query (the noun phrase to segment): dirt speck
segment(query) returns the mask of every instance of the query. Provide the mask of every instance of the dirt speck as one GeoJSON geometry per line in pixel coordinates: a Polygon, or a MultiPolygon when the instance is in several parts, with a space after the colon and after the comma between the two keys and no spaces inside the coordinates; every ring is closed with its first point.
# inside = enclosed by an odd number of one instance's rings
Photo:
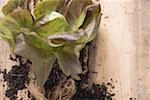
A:
{"type": "MultiPolygon", "coordinates": [[[[74,80],[70,77],[65,76],[59,67],[58,63],[56,61],[50,74],[47,81],[44,86],[45,94],[46,97],[52,100],[57,100],[61,98],[61,100],[83,100],[112,100],[113,96],[115,96],[115,94],[111,92],[112,93],[108,92],[108,88],[112,88],[113,90],[114,86],[110,83],[94,84],[92,86],[88,84],[89,78],[89,54],[93,52],[90,51],[90,47],[91,45],[89,42],[83,49],[80,53],[80,60],[82,68],[84,73],[83,73],[80,75],[81,79],[80,81],[76,81],[74,80]]],[[[6,81],[8,87],[5,94],[11,100],[16,100],[17,98],[17,94],[18,90],[21,90],[28,87],[25,86],[28,85],[30,80],[28,77],[29,70],[31,65],[31,62],[28,60],[22,60],[22,57],[18,56],[14,57],[10,56],[10,59],[13,61],[18,62],[18,65],[16,65],[12,66],[12,69],[7,73],[6,68],[4,71],[0,71],[3,75],[4,81],[6,81]]],[[[31,100],[36,100],[29,91],[26,93],[31,100]]]]}
{"type": "Polygon", "coordinates": [[[106,19],[110,17],[108,16],[103,17],[106,19]]]}
{"type": "Polygon", "coordinates": [[[4,81],[6,81],[8,87],[7,88],[6,92],[5,93],[5,97],[6,95],[9,99],[10,97],[10,100],[16,100],[17,98],[17,94],[18,90],[22,90],[22,89],[26,88],[26,84],[30,83],[29,82],[29,80],[28,75],[31,64],[31,62],[29,60],[23,61],[21,56],[17,56],[13,58],[10,54],[10,60],[17,62],[18,62],[18,65],[13,65],[11,70],[7,73],[7,72],[6,68],[3,72],[0,72],[4,74],[3,75],[4,81]]]}
{"type": "Polygon", "coordinates": [[[80,75],[81,76],[81,80],[80,81],[76,81],[77,91],[78,92],[74,95],[73,100],[112,100],[112,97],[116,95],[114,93],[110,93],[108,92],[108,88],[107,84],[104,83],[100,84],[95,84],[93,83],[91,87],[88,83],[89,75],[89,67],[88,69],[89,65],[88,66],[89,62],[88,64],[89,61],[89,56],[91,52],[90,50],[91,44],[92,43],[88,43],[85,47],[85,49],[84,47],[80,53],[81,55],[80,57],[80,61],[82,66],[86,66],[87,73],[80,75]],[[83,60],[87,57],[88,58],[87,60],[83,60]]]}

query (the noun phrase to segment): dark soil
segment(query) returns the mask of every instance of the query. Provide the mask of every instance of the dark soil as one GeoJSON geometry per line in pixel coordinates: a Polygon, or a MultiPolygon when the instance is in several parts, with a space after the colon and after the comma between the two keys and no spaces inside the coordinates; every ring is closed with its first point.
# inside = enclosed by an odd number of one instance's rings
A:
{"type": "Polygon", "coordinates": [[[88,43],[82,50],[80,53],[81,54],[80,57],[80,61],[83,68],[83,71],[87,73],[80,75],[81,77],[81,81],[76,82],[77,90],[77,92],[75,96],[74,94],[73,100],[112,100],[112,97],[116,94],[112,94],[108,92],[108,90],[107,86],[109,85],[113,86],[112,85],[111,83],[106,83],[108,84],[102,83],[101,85],[99,84],[94,84],[94,82],[92,86],[90,86],[88,85],[89,73],[88,67],[90,66],[88,64],[89,60],[89,56],[91,52],[90,50],[92,50],[89,48],[93,47],[91,45],[91,43],[88,43]]]}
{"type": "Polygon", "coordinates": [[[99,85],[101,84],[94,84],[90,87],[82,88],[83,87],[78,87],[78,92],[77,93],[73,98],[73,100],[112,100],[112,97],[116,95],[113,93],[109,93],[108,90],[107,85],[103,83],[104,84],[99,85]]]}
{"type": "MultiPolygon", "coordinates": [[[[89,64],[88,66],[88,61],[90,47],[91,44],[90,43],[86,45],[80,53],[81,54],[80,57],[80,61],[83,69],[83,73],[84,74],[80,75],[81,79],[80,81],[75,81],[76,85],[76,91],[77,91],[75,95],[72,98],[72,100],[112,100],[112,97],[116,94],[110,93],[108,92],[108,88],[106,88],[110,85],[113,90],[114,86],[110,83],[108,83],[106,84],[102,83],[101,85],[99,84],[94,84],[94,82],[92,86],[88,86],[89,71],[88,68],[89,64]]],[[[59,67],[57,63],[56,63],[53,69],[52,70],[51,74],[50,74],[48,79],[44,87],[45,87],[45,93],[46,97],[51,98],[51,96],[52,96],[55,89],[53,88],[57,87],[57,85],[61,83],[61,81],[67,80],[67,79],[71,77],[66,77],[62,72],[59,67]]],[[[66,99],[61,99],[64,100],[66,99]]]]}
{"type": "MultiPolygon", "coordinates": [[[[28,77],[29,70],[32,63],[29,60],[23,61],[21,56],[17,56],[13,58],[10,54],[10,60],[17,62],[18,62],[18,65],[16,65],[12,66],[12,68],[7,74],[6,69],[2,72],[2,71],[0,72],[4,74],[3,75],[4,81],[6,81],[8,87],[5,94],[6,97],[10,98],[10,100],[16,100],[17,98],[17,94],[18,90],[21,90],[27,88],[26,85],[28,85],[30,80],[28,77]]],[[[29,95],[31,94],[29,93],[28,93],[29,95]]],[[[31,96],[30,96],[31,98],[33,97],[31,96]]]]}
{"type": "Polygon", "coordinates": [[[112,94],[108,92],[107,86],[103,83],[102,85],[96,84],[98,85],[94,84],[93,83],[92,87],[88,87],[83,89],[79,87],[78,88],[78,92],[77,93],[73,98],[73,100],[112,100],[112,97],[116,94],[112,94]]]}
{"type": "MultiPolygon", "coordinates": [[[[111,86],[113,85],[110,83],[104,84],[103,82],[100,86],[100,84],[94,84],[91,86],[88,85],[89,71],[88,65],[89,49],[91,44],[90,43],[86,45],[86,47],[79,53],[81,53],[80,57],[80,61],[83,68],[83,73],[84,74],[80,75],[81,79],[80,81],[74,81],[71,77],[67,77],[63,74],[58,65],[57,62],[55,63],[53,68],[49,76],[47,81],[44,86],[45,94],[46,97],[49,98],[56,96],[57,90],[60,89],[64,89],[64,84],[69,84],[70,80],[74,82],[75,82],[75,86],[76,92],[71,94],[70,91],[71,90],[64,90],[64,92],[69,94],[65,95],[61,95],[63,96],[60,98],[64,98],[68,96],[69,98],[69,95],[72,96],[72,100],[112,100],[112,97],[116,94],[112,94],[108,92],[108,88],[106,88],[110,85],[111,86]]],[[[6,80],[8,87],[5,95],[11,99],[9,100],[16,100],[17,96],[17,91],[28,87],[25,86],[28,85],[30,80],[28,77],[29,70],[31,65],[31,63],[29,60],[23,61],[22,58],[23,57],[17,56],[15,58],[11,57],[10,58],[12,61],[19,62],[19,65],[16,65],[12,66],[12,68],[7,74],[6,70],[2,72],[1,70],[0,72],[3,73],[3,76],[5,82],[6,80]]],[[[36,100],[35,99],[28,90],[28,97],[32,99],[32,100],[36,100]]],[[[57,96],[54,100],[58,100],[57,96]]],[[[62,100],[66,100],[67,99],[60,99],[62,100]]],[[[73,85],[72,83],[70,86],[73,85]]],[[[114,88],[113,86],[112,88],[114,88]]]]}
{"type": "Polygon", "coordinates": [[[67,78],[63,73],[59,67],[58,63],[56,62],[54,65],[52,70],[49,76],[47,81],[44,86],[45,91],[45,95],[48,99],[49,98],[52,96],[53,92],[51,92],[55,90],[54,89],[59,83],[67,78]]]}

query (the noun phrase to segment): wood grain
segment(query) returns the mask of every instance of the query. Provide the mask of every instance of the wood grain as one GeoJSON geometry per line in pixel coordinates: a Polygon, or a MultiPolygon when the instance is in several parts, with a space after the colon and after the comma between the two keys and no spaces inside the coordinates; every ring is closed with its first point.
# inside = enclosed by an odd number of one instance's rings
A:
{"type": "Polygon", "coordinates": [[[102,12],[102,19],[100,28],[100,32],[97,40],[96,47],[95,61],[93,61],[93,65],[91,69],[92,70],[98,72],[97,74],[92,74],[92,80],[97,83],[100,83],[105,82],[103,83],[111,82],[111,78],[113,80],[112,84],[116,87],[111,91],[116,94],[114,98],[116,100],[128,100],[131,98],[136,98],[136,100],[150,100],[150,32],[150,24],[149,26],[150,20],[150,5],[150,1],[148,0],[101,0],[102,12]]]}
{"type": "MultiPolygon", "coordinates": [[[[116,94],[113,100],[128,100],[131,98],[138,100],[150,100],[150,24],[150,0],[100,0],[102,8],[102,18],[100,30],[97,40],[96,44],[95,59],[92,64],[93,66],[90,68],[91,72],[99,72],[92,74],[90,81],[94,81],[96,83],[100,83],[104,82],[105,83],[110,82],[116,87],[110,91],[116,94]]],[[[10,65],[13,63],[8,60],[10,52],[8,46],[4,41],[0,40],[0,68],[3,69],[5,68],[10,69],[10,65]]],[[[2,98],[5,90],[2,85],[6,83],[0,82],[0,100],[4,100],[2,98]]],[[[2,5],[2,1],[6,0],[0,0],[0,8],[2,5]]],[[[0,74],[0,80],[3,78],[0,74]]]]}

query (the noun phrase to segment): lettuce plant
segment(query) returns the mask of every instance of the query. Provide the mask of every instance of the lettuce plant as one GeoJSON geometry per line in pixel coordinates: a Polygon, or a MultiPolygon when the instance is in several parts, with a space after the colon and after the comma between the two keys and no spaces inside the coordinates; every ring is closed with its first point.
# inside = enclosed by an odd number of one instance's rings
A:
{"type": "Polygon", "coordinates": [[[2,11],[5,16],[0,19],[0,37],[6,41],[9,45],[13,54],[19,55],[23,57],[32,61],[32,71],[36,77],[36,85],[42,87],[45,83],[56,59],[60,67],[65,75],[70,76],[78,81],[80,78],[78,75],[82,73],[82,68],[79,61],[79,55],[80,50],[84,47],[86,43],[94,39],[98,31],[100,20],[100,7],[98,4],[94,4],[91,0],[9,0],[7,4],[2,8],[2,11]]]}

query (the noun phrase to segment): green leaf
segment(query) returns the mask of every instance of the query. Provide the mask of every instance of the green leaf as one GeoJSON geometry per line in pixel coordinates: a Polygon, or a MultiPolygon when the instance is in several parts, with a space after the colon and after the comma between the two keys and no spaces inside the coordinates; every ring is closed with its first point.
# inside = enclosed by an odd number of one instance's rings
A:
{"type": "Polygon", "coordinates": [[[82,36],[86,35],[86,32],[84,30],[80,29],[75,32],[70,33],[72,32],[66,32],[59,34],[50,35],[46,38],[52,40],[58,39],[61,39],[65,41],[70,41],[68,42],[73,41],[79,40],[82,36]]]}
{"type": "Polygon", "coordinates": [[[87,32],[88,36],[87,41],[85,42],[89,42],[95,38],[97,34],[99,29],[100,17],[96,18],[94,18],[92,22],[86,27],[85,31],[87,32]]]}
{"type": "Polygon", "coordinates": [[[34,32],[30,32],[32,33],[24,34],[25,40],[26,42],[34,47],[41,49],[52,50],[52,49],[48,44],[48,42],[39,36],[34,32]]]}
{"type": "Polygon", "coordinates": [[[86,43],[81,43],[77,45],[75,45],[74,50],[75,53],[78,58],[80,57],[80,51],[85,47],[86,43]]]}
{"type": "Polygon", "coordinates": [[[82,67],[81,66],[78,58],[73,52],[61,51],[62,52],[55,53],[57,59],[61,69],[62,69],[63,73],[68,76],[72,76],[74,79],[79,80],[80,80],[80,77],[77,75],[82,73],[82,67]]]}
{"type": "Polygon", "coordinates": [[[16,10],[12,13],[10,15],[21,27],[30,28],[32,28],[33,20],[31,15],[29,11],[25,9],[18,9],[16,10]]]}
{"type": "Polygon", "coordinates": [[[65,9],[67,4],[66,0],[60,0],[56,9],[56,11],[57,11],[62,14],[64,14],[65,9]]]}
{"type": "Polygon", "coordinates": [[[83,24],[81,28],[83,28],[85,30],[86,34],[86,35],[83,36],[78,40],[75,42],[79,44],[77,45],[76,45],[74,49],[75,49],[75,53],[79,56],[79,52],[86,44],[87,43],[93,40],[97,35],[99,28],[101,16],[101,10],[99,5],[98,5],[92,4],[94,5],[87,6],[87,14],[83,24]]]}
{"type": "Polygon", "coordinates": [[[56,48],[60,47],[58,48],[63,48],[65,44],[66,44],[64,40],[60,39],[56,39],[54,40],[49,40],[48,44],[52,47],[56,47],[54,48],[58,47],[56,48]]]}
{"type": "Polygon", "coordinates": [[[21,31],[21,29],[19,25],[14,19],[9,16],[4,17],[3,19],[1,19],[0,23],[0,27],[4,26],[5,27],[10,31],[11,31],[12,35],[14,36],[18,35],[21,31]]]}
{"type": "MultiPolygon", "coordinates": [[[[87,33],[82,29],[80,29],[75,32],[71,33],[67,32],[59,34],[56,34],[48,36],[48,38],[46,39],[50,40],[49,44],[50,43],[54,45],[59,46],[59,45],[65,47],[63,48],[70,47],[73,49],[72,47],[77,46],[75,45],[85,44],[88,37],[87,33]]],[[[77,52],[79,52],[78,50],[77,52]]]]}
{"type": "Polygon", "coordinates": [[[70,0],[70,2],[68,3],[66,7],[65,14],[67,20],[71,27],[71,30],[75,31],[82,25],[86,15],[86,6],[90,4],[91,4],[91,0],[70,0]]]}
{"type": "Polygon", "coordinates": [[[54,12],[56,8],[59,1],[60,0],[44,0],[42,1],[37,3],[34,11],[34,15],[35,19],[37,19],[47,14],[50,14],[53,10],[54,12]]]}
{"type": "Polygon", "coordinates": [[[0,37],[6,41],[6,43],[7,41],[12,50],[15,48],[15,44],[13,36],[11,32],[8,28],[3,26],[3,25],[0,24],[0,37]]]}
{"type": "Polygon", "coordinates": [[[19,35],[21,36],[19,37],[20,36],[16,37],[22,40],[22,43],[21,41],[17,43],[16,48],[14,52],[16,54],[22,56],[22,57],[30,60],[31,62],[32,60],[32,68],[31,66],[32,71],[35,75],[36,77],[35,84],[38,86],[43,87],[48,77],[49,73],[50,73],[54,63],[56,59],[52,53],[46,50],[42,49],[40,49],[36,48],[29,44],[25,43],[24,39],[23,41],[22,38],[23,40],[23,35],[19,35]]]}
{"type": "MultiPolygon", "coordinates": [[[[47,37],[49,38],[47,38],[49,41],[49,45],[54,46],[52,47],[57,47],[62,46],[64,48],[68,48],[72,50],[78,45],[80,45],[85,44],[85,43],[87,39],[86,40],[87,36],[87,35],[85,31],[81,29],[77,30],[76,32],[72,33],[65,32],[65,33],[51,35],[47,37]]],[[[79,54],[79,48],[78,51],[75,51],[76,54],[79,55],[78,52],[79,54]]]]}
{"type": "Polygon", "coordinates": [[[30,32],[32,33],[24,34],[24,36],[26,43],[30,44],[31,45],[36,48],[41,49],[43,49],[49,51],[49,53],[50,53],[54,51],[60,51],[63,47],[64,43],[60,44],[55,44],[50,42],[52,41],[42,38],[35,33],[36,32],[30,32]]]}
{"type": "Polygon", "coordinates": [[[34,60],[32,60],[33,64],[32,69],[33,72],[36,76],[36,84],[39,86],[43,87],[46,81],[47,80],[50,73],[52,69],[53,65],[55,62],[56,59],[53,55],[47,58],[44,57],[40,58],[39,57],[41,56],[36,56],[39,58],[34,58],[34,60]]]}
{"type": "Polygon", "coordinates": [[[49,15],[44,17],[42,21],[39,21],[35,24],[38,24],[36,25],[40,27],[36,27],[35,30],[39,35],[45,38],[49,35],[55,34],[58,33],[63,32],[67,29],[68,25],[68,24],[64,16],[56,12],[53,12],[49,15]]]}
{"type": "Polygon", "coordinates": [[[88,36],[85,41],[86,42],[88,42],[94,39],[96,36],[98,32],[100,24],[101,16],[101,9],[99,5],[92,5],[88,7],[87,10],[89,10],[86,17],[82,27],[86,32],[88,36]]]}
{"type": "Polygon", "coordinates": [[[9,0],[8,2],[2,9],[3,14],[6,15],[13,12],[13,11],[19,7],[23,7],[24,5],[25,0],[9,0]]]}

